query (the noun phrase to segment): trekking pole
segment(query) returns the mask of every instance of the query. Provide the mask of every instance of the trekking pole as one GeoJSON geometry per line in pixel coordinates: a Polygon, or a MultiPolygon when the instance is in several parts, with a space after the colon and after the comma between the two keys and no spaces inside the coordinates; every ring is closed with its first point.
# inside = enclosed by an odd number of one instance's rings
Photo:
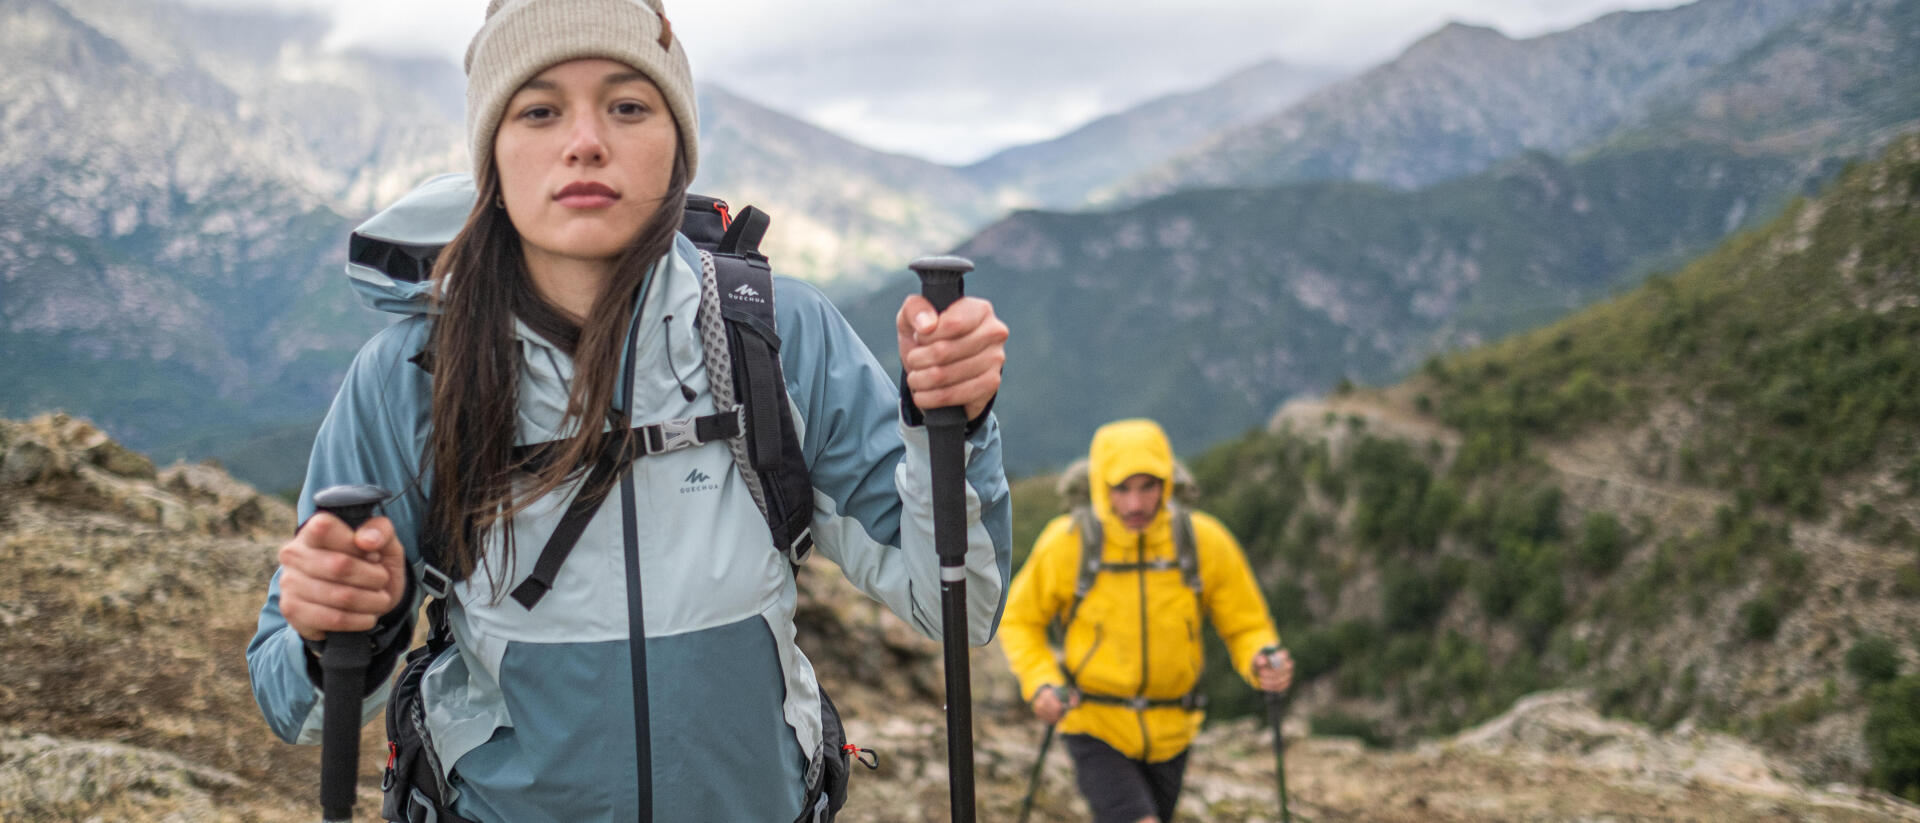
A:
{"type": "MultiPolygon", "coordinates": [[[[324,823],[347,823],[351,821],[357,781],[361,711],[365,674],[372,657],[372,632],[330,632],[323,644],[321,659],[323,695],[322,762],[320,796],[324,823]]],[[[385,489],[368,485],[347,485],[325,488],[314,495],[315,509],[333,514],[355,531],[371,516],[373,509],[390,495],[385,489]]]]}
{"type": "MultiPolygon", "coordinates": [[[[1026,823],[1037,793],[1044,763],[1056,730],[1058,721],[1047,726],[1029,782],[1029,789],[1022,805],[1019,817],[1019,823],[1026,823]]],[[[1075,707],[1072,703],[1073,694],[1077,694],[1077,683],[1079,675],[1100,645],[1100,638],[1097,636],[1078,666],[1066,672],[1068,687],[1068,705],[1065,710],[1070,711],[1075,707]]]]}
{"type": "Polygon", "coordinates": [[[1282,823],[1291,823],[1284,762],[1284,742],[1282,734],[1283,719],[1288,709],[1290,701],[1290,691],[1279,693],[1265,692],[1270,721],[1273,731],[1273,744],[1276,760],[1276,772],[1282,823]]]}
{"type": "MultiPolygon", "coordinates": [[[[975,820],[965,573],[966,533],[964,483],[964,431],[968,415],[962,406],[922,410],[930,444],[935,545],[940,565],[949,767],[952,823],[971,823],[975,820]]],[[[941,256],[916,259],[909,266],[921,279],[922,295],[940,312],[964,295],[963,277],[974,265],[963,257],[941,256]]]]}
{"type": "Polygon", "coordinates": [[[1018,823],[1026,823],[1034,802],[1048,751],[1055,735],[1056,724],[1049,724],[1045,731],[1033,769],[1030,775],[1029,789],[1023,800],[1018,818],[1018,823]]]}

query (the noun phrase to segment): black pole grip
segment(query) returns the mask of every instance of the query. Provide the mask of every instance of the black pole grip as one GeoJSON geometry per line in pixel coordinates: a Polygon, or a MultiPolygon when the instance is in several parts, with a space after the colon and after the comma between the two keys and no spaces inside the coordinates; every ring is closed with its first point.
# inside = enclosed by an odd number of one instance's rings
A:
{"type": "MultiPolygon", "coordinates": [[[[930,457],[933,466],[932,491],[935,514],[935,546],[943,566],[963,567],[966,542],[964,515],[964,430],[967,420],[964,406],[922,409],[929,435],[930,457]],[[950,512],[952,516],[941,517],[943,511],[950,512]]],[[[908,265],[921,279],[923,296],[941,313],[964,295],[964,275],[973,269],[972,262],[961,257],[937,256],[917,259],[908,265]]]]}
{"type": "MultiPolygon", "coordinates": [[[[359,735],[365,674],[373,655],[371,632],[331,632],[324,643],[321,659],[323,697],[322,762],[320,797],[324,822],[351,821],[357,780],[359,735]]],[[[340,518],[348,527],[357,530],[390,494],[384,489],[366,484],[327,487],[314,495],[315,508],[340,518]]]]}

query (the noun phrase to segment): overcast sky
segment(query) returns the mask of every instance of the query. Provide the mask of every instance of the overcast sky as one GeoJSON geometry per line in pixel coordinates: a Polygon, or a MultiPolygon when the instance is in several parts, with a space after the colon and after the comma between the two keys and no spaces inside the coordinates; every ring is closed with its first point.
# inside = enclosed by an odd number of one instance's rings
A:
{"type": "MultiPolygon", "coordinates": [[[[1614,10],[1674,7],[1681,0],[1066,0],[668,0],[667,13],[688,49],[697,81],[711,82],[874,147],[951,163],[971,162],[1007,146],[1054,137],[1093,118],[1169,93],[1196,88],[1268,58],[1355,71],[1382,62],[1449,20],[1489,25],[1517,39],[1562,30],[1614,10]]],[[[324,12],[335,20],[331,46],[443,55],[457,63],[482,19],[486,0],[191,0],[199,5],[296,8],[324,12]]]]}

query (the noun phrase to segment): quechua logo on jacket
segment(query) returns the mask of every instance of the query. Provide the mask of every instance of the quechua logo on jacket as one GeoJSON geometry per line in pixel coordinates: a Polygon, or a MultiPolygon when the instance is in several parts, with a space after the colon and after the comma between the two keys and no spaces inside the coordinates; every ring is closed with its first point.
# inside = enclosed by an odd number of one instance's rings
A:
{"type": "Polygon", "coordinates": [[[684,494],[706,491],[714,491],[720,488],[719,483],[707,473],[696,467],[683,477],[679,493],[684,494]]]}

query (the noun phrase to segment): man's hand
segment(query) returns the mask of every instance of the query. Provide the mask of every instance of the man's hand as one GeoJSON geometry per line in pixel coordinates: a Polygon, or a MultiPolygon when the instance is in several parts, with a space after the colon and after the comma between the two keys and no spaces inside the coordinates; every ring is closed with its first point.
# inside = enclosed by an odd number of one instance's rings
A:
{"type": "Polygon", "coordinates": [[[1259,689],[1270,692],[1284,692],[1290,687],[1293,676],[1294,666],[1290,656],[1285,649],[1276,649],[1271,651],[1257,654],[1253,663],[1253,671],[1259,683],[1259,689]]]}
{"type": "Polygon", "coordinates": [[[978,418],[998,390],[1005,361],[1005,342],[1010,331],[995,315],[990,301],[967,296],[955,301],[943,312],[937,312],[926,298],[915,293],[906,298],[896,318],[897,344],[913,403],[921,409],[964,406],[969,420],[978,418]]]}
{"type": "Polygon", "coordinates": [[[399,605],[405,594],[407,575],[404,546],[395,538],[391,521],[384,517],[371,518],[355,531],[329,512],[315,513],[292,540],[281,547],[278,556],[282,567],[279,606],[284,619],[306,640],[322,640],[327,633],[365,631],[374,628],[377,619],[399,605]]]}
{"type": "Polygon", "coordinates": [[[1080,702],[1078,694],[1060,689],[1051,685],[1040,687],[1032,702],[1032,708],[1036,717],[1048,725],[1055,725],[1069,709],[1076,708],[1080,702]],[[1067,699],[1063,702],[1061,697],[1064,693],[1067,699]]]}

